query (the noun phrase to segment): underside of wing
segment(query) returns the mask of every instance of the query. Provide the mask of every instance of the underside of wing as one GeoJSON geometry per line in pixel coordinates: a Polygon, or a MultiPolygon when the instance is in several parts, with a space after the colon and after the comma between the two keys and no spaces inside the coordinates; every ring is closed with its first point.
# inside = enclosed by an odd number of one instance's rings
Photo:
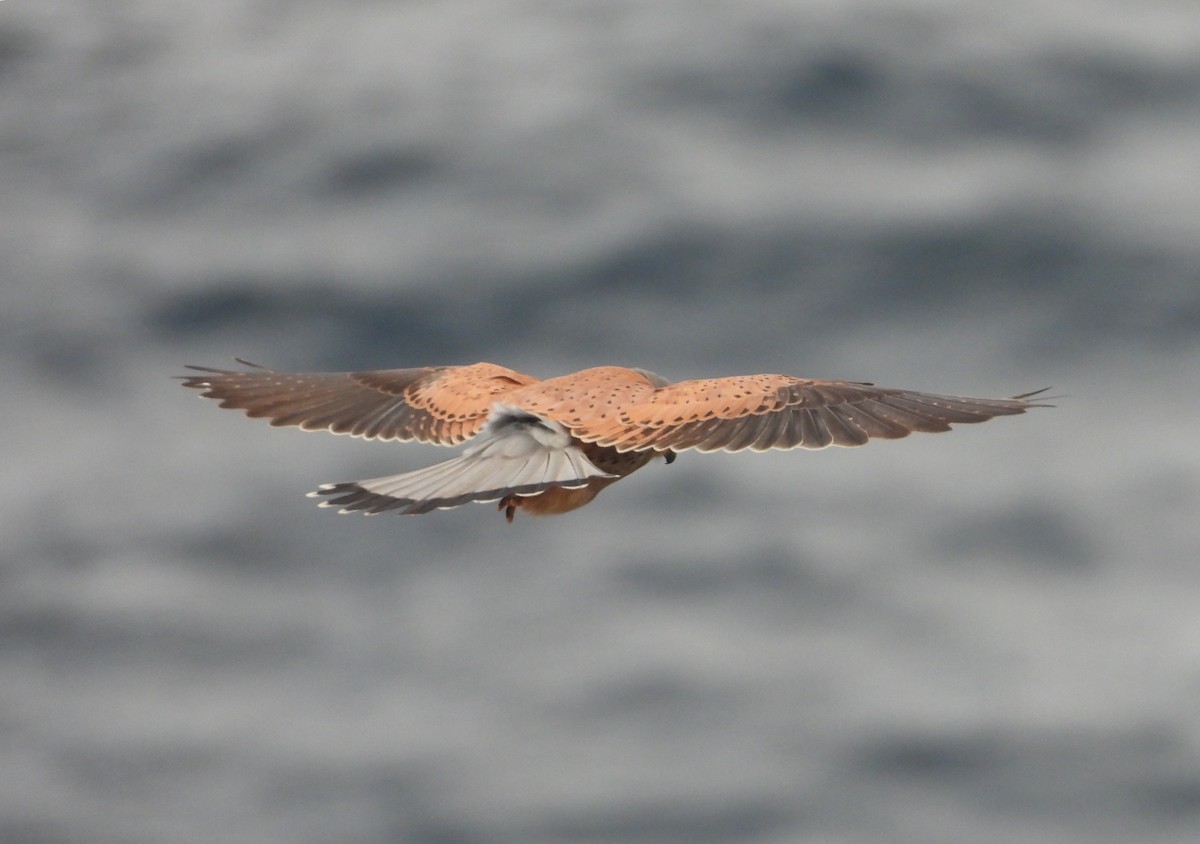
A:
{"type": "Polygon", "coordinates": [[[276,371],[238,359],[250,370],[226,370],[189,366],[199,374],[182,376],[184,386],[200,390],[203,396],[218,400],[221,407],[244,410],[248,416],[268,419],[273,426],[296,426],[304,430],[323,431],[374,440],[416,441],[441,445],[455,445],[472,437],[482,429],[494,402],[518,387],[537,382],[535,378],[493,364],[333,373],[293,373],[276,371]]]}
{"type": "Polygon", "coordinates": [[[871,439],[898,439],[915,432],[940,432],[950,430],[953,424],[978,423],[997,416],[1019,414],[1039,405],[1030,393],[1002,399],[947,396],[879,387],[868,383],[801,379],[783,375],[754,375],[680,382],[656,390],[648,398],[622,408],[600,424],[572,429],[580,439],[625,451],[655,450],[741,451],[863,445],[871,439]]]}

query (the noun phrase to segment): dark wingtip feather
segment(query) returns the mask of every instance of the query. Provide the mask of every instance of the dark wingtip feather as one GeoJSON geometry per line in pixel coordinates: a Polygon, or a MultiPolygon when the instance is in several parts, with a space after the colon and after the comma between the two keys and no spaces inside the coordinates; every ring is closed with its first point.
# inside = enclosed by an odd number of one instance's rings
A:
{"type": "Polygon", "coordinates": [[[274,371],[270,367],[252,362],[248,360],[238,357],[233,358],[238,363],[253,368],[269,371],[274,371]]]}
{"type": "Polygon", "coordinates": [[[1051,390],[1050,386],[1040,389],[1016,395],[1009,397],[1013,400],[1026,402],[1029,407],[1053,407],[1057,406],[1046,402],[1068,397],[1065,394],[1058,394],[1046,396],[1041,395],[1051,390]],[[1031,397],[1040,396],[1042,397],[1036,401],[1030,401],[1031,397]]]}
{"type": "MultiPolygon", "coordinates": [[[[228,375],[237,374],[236,370],[223,369],[189,364],[183,367],[196,372],[219,375],[228,375]]],[[[185,381],[184,386],[193,387],[205,386],[206,382],[200,376],[192,375],[177,375],[172,378],[185,381]]],[[[254,363],[239,357],[234,357],[235,362],[245,366],[268,371],[274,371],[268,367],[254,363]]]]}

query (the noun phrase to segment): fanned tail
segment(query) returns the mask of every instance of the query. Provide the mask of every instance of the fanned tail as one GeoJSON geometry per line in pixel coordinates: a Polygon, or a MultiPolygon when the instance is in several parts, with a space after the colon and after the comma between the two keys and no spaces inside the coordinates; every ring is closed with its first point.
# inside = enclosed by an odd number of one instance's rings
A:
{"type": "Polygon", "coordinates": [[[461,456],[420,470],[365,480],[320,485],[309,497],[323,497],[320,507],[336,507],[342,512],[417,514],[460,506],[467,503],[496,501],[513,496],[524,497],[536,496],[552,489],[577,489],[588,486],[593,479],[616,477],[599,469],[564,435],[544,427],[545,423],[516,418],[501,418],[461,456]]]}

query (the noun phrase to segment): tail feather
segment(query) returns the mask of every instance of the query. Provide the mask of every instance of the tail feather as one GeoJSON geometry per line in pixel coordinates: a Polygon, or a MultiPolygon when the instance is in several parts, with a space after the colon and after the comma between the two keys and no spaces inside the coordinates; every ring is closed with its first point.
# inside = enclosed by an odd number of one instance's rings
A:
{"type": "Polygon", "coordinates": [[[587,486],[592,479],[615,477],[595,467],[576,447],[511,457],[500,454],[495,456],[464,455],[427,468],[408,473],[365,480],[322,485],[308,496],[323,498],[319,506],[339,508],[340,512],[358,511],[371,514],[395,510],[401,514],[417,514],[459,506],[467,503],[496,501],[509,496],[535,496],[554,488],[574,489],[587,486]]]}
{"type": "Polygon", "coordinates": [[[309,497],[322,497],[321,507],[338,507],[341,512],[358,511],[369,514],[393,511],[403,514],[415,514],[454,507],[471,502],[495,501],[512,496],[536,496],[553,489],[577,489],[588,486],[594,479],[616,478],[592,464],[561,424],[497,404],[485,428],[459,457],[413,472],[358,481],[320,485],[309,497]]]}
{"type": "Polygon", "coordinates": [[[449,477],[453,477],[456,471],[461,474],[462,467],[458,460],[450,460],[423,469],[403,474],[378,478],[359,482],[361,484],[370,484],[371,491],[384,496],[419,497],[424,490],[432,490],[444,485],[449,477]]]}

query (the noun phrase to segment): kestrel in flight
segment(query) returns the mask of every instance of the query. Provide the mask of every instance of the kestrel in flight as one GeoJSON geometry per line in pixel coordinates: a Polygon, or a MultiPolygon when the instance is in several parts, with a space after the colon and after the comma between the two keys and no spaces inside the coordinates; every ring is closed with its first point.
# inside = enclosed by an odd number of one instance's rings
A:
{"type": "Polygon", "coordinates": [[[271,424],[377,440],[414,441],[444,446],[470,443],[459,457],[416,471],[365,480],[320,485],[309,497],[324,497],[320,505],[345,512],[419,514],[475,502],[497,502],[510,523],[518,509],[533,515],[564,513],[589,503],[601,490],[661,456],[670,464],[678,451],[757,451],[863,445],[871,438],[898,439],[915,432],[943,432],[954,423],[975,423],[1045,405],[1031,398],[1041,391],[1000,399],[957,397],[878,387],[870,383],[805,379],[775,373],[673,382],[645,370],[603,365],[544,381],[491,363],[340,373],[292,373],[276,371],[237,359],[249,372],[187,366],[201,374],[182,376],[183,385],[271,424]]]}

